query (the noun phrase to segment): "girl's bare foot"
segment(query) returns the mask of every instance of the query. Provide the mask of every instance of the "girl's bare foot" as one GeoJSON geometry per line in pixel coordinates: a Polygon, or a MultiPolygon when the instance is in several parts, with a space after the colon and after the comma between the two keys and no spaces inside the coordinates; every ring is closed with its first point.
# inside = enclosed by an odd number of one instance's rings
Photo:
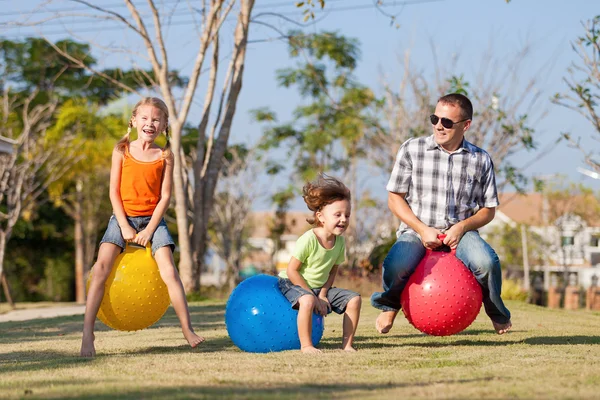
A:
{"type": "Polygon", "coordinates": [[[376,318],[376,328],[379,333],[384,334],[388,333],[392,327],[398,311],[384,311],[376,318]]]}
{"type": "Polygon", "coordinates": [[[93,333],[89,335],[84,334],[82,339],[82,343],[80,352],[80,356],[83,357],[93,357],[96,355],[94,343],[95,337],[93,333]]]}
{"type": "Polygon", "coordinates": [[[184,336],[192,348],[196,347],[201,343],[205,341],[205,338],[197,335],[192,331],[191,330],[187,332],[184,332],[184,336]]]}
{"type": "Polygon", "coordinates": [[[512,324],[510,320],[508,322],[503,324],[497,323],[492,321],[495,331],[496,329],[497,334],[501,335],[508,332],[512,327],[512,324]]]}
{"type": "Polygon", "coordinates": [[[322,353],[321,350],[318,349],[313,346],[307,346],[301,348],[301,352],[307,354],[315,354],[322,353]]]}

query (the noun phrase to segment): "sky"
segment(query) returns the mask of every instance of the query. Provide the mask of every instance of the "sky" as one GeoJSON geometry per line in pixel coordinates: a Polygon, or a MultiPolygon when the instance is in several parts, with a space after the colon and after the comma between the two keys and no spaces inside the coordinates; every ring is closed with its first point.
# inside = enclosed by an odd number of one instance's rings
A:
{"type": "MultiPolygon", "coordinates": [[[[526,44],[531,45],[531,55],[522,69],[524,83],[531,76],[538,77],[541,100],[536,111],[544,116],[534,125],[539,151],[516,154],[511,161],[518,166],[527,165],[533,158],[540,158],[523,171],[527,176],[550,177],[556,174],[565,175],[571,180],[600,191],[600,182],[578,172],[576,167],[584,167],[582,154],[562,143],[547,151],[562,132],[570,132],[589,149],[597,149],[600,136],[585,119],[571,110],[551,104],[548,99],[556,92],[566,92],[566,87],[562,80],[570,64],[577,59],[569,44],[583,33],[582,22],[600,14],[600,2],[589,0],[513,0],[508,4],[503,0],[414,0],[402,5],[400,1],[384,1],[384,12],[395,15],[399,27],[391,26],[389,17],[373,7],[373,0],[328,0],[325,10],[317,10],[315,22],[303,29],[308,32],[333,31],[358,39],[361,45],[361,57],[356,73],[357,80],[381,93],[382,73],[393,83],[400,70],[399,58],[407,50],[411,51],[413,65],[433,79],[432,42],[438,55],[438,63],[443,67],[454,54],[460,57],[454,72],[462,74],[467,81],[474,81],[484,53],[492,49],[500,61],[509,59],[526,44]]],[[[251,119],[249,110],[267,106],[276,112],[280,120],[289,121],[294,108],[302,101],[294,90],[278,87],[275,78],[276,69],[295,65],[288,56],[286,44],[276,39],[277,35],[272,29],[255,24],[251,29],[243,88],[238,105],[230,142],[255,142],[261,135],[262,127],[251,119]]],[[[68,27],[77,37],[66,34],[64,26],[50,24],[42,28],[0,29],[0,35],[13,40],[42,33],[54,40],[67,37],[141,51],[134,63],[147,67],[139,41],[113,25],[99,21],[79,23],[76,17],[68,27]]],[[[189,15],[182,9],[173,16],[171,26],[166,35],[172,68],[180,69],[183,74],[189,73],[197,45],[189,15]]],[[[294,0],[257,0],[253,16],[284,31],[296,26],[267,13],[278,12],[295,21],[301,21],[301,13],[293,6],[294,0]]],[[[0,0],[5,11],[0,21],[5,22],[17,19],[23,11],[34,9],[41,1],[24,0],[20,2],[0,0]]],[[[96,47],[93,53],[103,66],[127,66],[122,55],[109,54],[96,47]]],[[[199,119],[205,81],[201,81],[190,117],[190,122],[197,123],[199,119]]],[[[106,0],[93,3],[126,12],[117,0],[106,0]]],[[[372,178],[384,197],[387,174],[372,178]]],[[[78,8],[68,1],[52,3],[48,8],[67,9],[78,8]]],[[[235,20],[225,21],[224,29],[233,29],[235,20]]],[[[163,7],[172,7],[175,1],[163,0],[163,7]]],[[[41,18],[49,14],[35,14],[34,18],[41,18]]],[[[225,50],[229,44],[226,38],[223,44],[225,50]]]]}

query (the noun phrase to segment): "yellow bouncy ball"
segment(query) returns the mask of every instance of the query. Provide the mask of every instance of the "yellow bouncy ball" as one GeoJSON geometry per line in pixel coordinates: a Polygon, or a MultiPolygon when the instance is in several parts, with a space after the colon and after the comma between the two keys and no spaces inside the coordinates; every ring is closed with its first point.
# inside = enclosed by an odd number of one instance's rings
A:
{"type": "MultiPolygon", "coordinates": [[[[97,317],[105,324],[113,329],[125,331],[132,331],[144,329],[156,323],[164,314],[169,307],[170,301],[167,288],[160,276],[159,269],[152,255],[150,247],[145,248],[128,244],[125,250],[116,259],[111,272],[105,284],[105,293],[97,317]]],[[[88,290],[93,272],[92,268],[87,283],[88,290]]]]}

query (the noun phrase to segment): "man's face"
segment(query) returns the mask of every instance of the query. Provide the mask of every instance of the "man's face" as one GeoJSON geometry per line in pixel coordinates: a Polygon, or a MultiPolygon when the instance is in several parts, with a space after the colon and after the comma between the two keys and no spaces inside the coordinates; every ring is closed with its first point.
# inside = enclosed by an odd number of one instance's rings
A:
{"type": "Polygon", "coordinates": [[[452,152],[459,148],[463,141],[464,133],[470,126],[471,120],[456,123],[450,128],[445,128],[442,124],[441,119],[444,118],[451,120],[453,122],[462,121],[464,118],[459,107],[451,104],[438,103],[434,113],[439,119],[435,125],[432,125],[435,140],[444,150],[452,152]]]}

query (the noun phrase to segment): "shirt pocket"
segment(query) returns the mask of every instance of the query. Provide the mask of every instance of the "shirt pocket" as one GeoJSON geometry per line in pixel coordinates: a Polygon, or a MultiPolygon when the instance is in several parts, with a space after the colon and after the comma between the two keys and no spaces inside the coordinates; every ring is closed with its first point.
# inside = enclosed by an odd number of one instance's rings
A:
{"type": "Polygon", "coordinates": [[[466,184],[471,187],[479,182],[481,178],[481,172],[477,170],[474,166],[469,165],[467,168],[466,173],[466,184]]]}
{"type": "Polygon", "coordinates": [[[468,199],[475,197],[479,194],[473,192],[480,188],[481,172],[477,170],[474,166],[468,166],[466,170],[466,176],[464,184],[464,190],[463,195],[468,199]]]}

